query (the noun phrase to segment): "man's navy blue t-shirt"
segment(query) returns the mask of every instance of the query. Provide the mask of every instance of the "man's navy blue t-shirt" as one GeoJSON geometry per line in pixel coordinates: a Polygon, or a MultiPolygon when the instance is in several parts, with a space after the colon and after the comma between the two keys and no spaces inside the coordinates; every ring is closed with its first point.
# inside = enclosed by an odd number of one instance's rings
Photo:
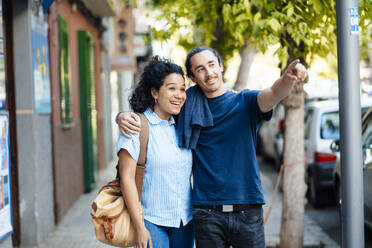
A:
{"type": "Polygon", "coordinates": [[[259,108],[257,101],[258,91],[243,90],[238,94],[228,91],[224,94],[218,97],[208,99],[209,107],[213,117],[214,126],[209,128],[202,128],[196,149],[193,152],[193,183],[194,183],[192,199],[194,205],[248,204],[265,204],[263,193],[256,157],[256,141],[257,131],[262,120],[270,120],[273,111],[262,113],[259,108]]]}

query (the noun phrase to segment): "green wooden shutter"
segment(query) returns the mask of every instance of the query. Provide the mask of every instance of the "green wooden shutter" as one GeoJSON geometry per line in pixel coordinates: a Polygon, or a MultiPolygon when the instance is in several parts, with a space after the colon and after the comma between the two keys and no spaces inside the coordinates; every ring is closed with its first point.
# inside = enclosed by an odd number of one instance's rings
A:
{"type": "Polygon", "coordinates": [[[97,132],[96,94],[95,91],[94,61],[93,40],[90,34],[86,31],[78,31],[79,68],[80,102],[80,109],[82,126],[83,142],[84,176],[84,181],[85,191],[90,191],[95,185],[97,176],[98,168],[97,132]]]}
{"type": "Polygon", "coordinates": [[[69,52],[68,39],[68,24],[63,18],[59,17],[58,21],[59,27],[59,54],[60,88],[60,93],[61,115],[61,123],[70,123],[72,119],[71,114],[70,87],[71,89],[70,70],[69,52]]]}

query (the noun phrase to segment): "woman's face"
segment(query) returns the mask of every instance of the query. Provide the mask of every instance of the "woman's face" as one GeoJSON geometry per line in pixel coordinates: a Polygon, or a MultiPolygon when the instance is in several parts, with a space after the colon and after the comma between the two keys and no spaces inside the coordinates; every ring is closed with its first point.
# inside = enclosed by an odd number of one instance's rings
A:
{"type": "Polygon", "coordinates": [[[165,120],[169,120],[170,115],[178,115],[186,99],[186,88],[184,79],[181,75],[176,73],[173,73],[165,77],[163,84],[158,91],[154,89],[150,90],[155,100],[154,111],[160,118],[165,120]]]}

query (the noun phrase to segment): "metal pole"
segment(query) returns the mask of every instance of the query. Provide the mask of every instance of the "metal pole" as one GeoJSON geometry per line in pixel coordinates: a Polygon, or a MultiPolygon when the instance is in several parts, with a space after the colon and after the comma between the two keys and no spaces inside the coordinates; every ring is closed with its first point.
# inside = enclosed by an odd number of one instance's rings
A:
{"type": "Polygon", "coordinates": [[[361,142],[361,120],[360,97],[360,69],[359,46],[358,4],[358,0],[337,0],[336,4],[337,16],[337,29],[338,63],[339,95],[340,119],[341,166],[342,184],[342,246],[349,248],[364,248],[364,219],[362,153],[361,142]]]}

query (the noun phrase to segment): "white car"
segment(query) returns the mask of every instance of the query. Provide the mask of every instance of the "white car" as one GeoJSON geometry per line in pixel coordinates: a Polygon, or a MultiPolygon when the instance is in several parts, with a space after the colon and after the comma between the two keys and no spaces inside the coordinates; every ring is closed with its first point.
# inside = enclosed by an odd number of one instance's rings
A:
{"type": "MultiPolygon", "coordinates": [[[[364,199],[364,221],[367,226],[372,230],[372,108],[370,108],[363,118],[362,123],[362,148],[363,177],[364,199]]],[[[338,158],[333,171],[334,188],[335,198],[339,206],[341,206],[341,166],[340,161],[338,158]]],[[[335,140],[331,145],[331,147],[335,152],[339,152],[339,140],[335,140]]]]}
{"type": "Polygon", "coordinates": [[[284,122],[285,112],[283,104],[279,104],[274,108],[272,117],[270,121],[262,123],[258,133],[257,149],[259,154],[263,156],[264,158],[269,159],[274,162],[274,166],[278,171],[282,162],[283,148],[283,136],[284,122]]]}
{"type": "MultiPolygon", "coordinates": [[[[328,100],[324,101],[316,101],[306,104],[305,109],[305,141],[304,139],[306,162],[307,167],[305,179],[308,186],[308,197],[311,204],[315,207],[321,206],[328,202],[328,201],[333,189],[333,169],[337,158],[337,154],[331,150],[330,146],[333,141],[339,139],[339,105],[338,100],[328,100]]],[[[366,112],[368,108],[372,106],[372,98],[362,98],[362,113],[366,112]]]]}

